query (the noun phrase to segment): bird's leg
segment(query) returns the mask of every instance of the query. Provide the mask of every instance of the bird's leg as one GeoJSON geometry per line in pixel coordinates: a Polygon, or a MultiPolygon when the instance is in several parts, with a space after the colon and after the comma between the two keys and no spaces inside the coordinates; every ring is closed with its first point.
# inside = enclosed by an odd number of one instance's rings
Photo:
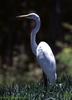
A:
{"type": "Polygon", "coordinates": [[[48,81],[47,83],[47,78],[44,72],[43,73],[43,77],[45,90],[47,91],[48,81]]]}

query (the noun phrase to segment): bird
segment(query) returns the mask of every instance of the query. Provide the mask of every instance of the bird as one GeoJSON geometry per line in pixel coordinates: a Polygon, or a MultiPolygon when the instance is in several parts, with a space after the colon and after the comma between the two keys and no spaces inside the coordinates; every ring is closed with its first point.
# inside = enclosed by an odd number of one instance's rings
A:
{"type": "Polygon", "coordinates": [[[38,63],[42,69],[43,72],[47,80],[45,83],[45,85],[50,84],[50,85],[54,85],[54,83],[55,83],[57,79],[56,66],[56,62],[55,57],[52,51],[52,50],[48,44],[44,41],[41,41],[38,45],[36,42],[36,36],[40,28],[41,24],[41,20],[39,15],[35,13],[29,13],[25,15],[21,15],[17,16],[17,18],[21,18],[19,19],[26,17],[27,18],[35,21],[35,27],[32,29],[31,34],[30,42],[31,44],[31,48],[33,53],[36,57],[38,63]]]}

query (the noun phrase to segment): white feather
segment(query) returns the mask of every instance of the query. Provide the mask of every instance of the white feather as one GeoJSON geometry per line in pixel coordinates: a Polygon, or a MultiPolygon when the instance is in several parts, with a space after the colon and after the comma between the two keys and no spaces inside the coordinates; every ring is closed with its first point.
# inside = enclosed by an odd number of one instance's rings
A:
{"type": "Polygon", "coordinates": [[[53,84],[57,78],[56,69],[56,63],[54,55],[49,45],[45,42],[40,42],[39,45],[37,45],[36,40],[36,35],[40,28],[40,18],[37,14],[33,13],[30,13],[30,14],[18,16],[18,18],[27,17],[27,18],[35,20],[36,26],[32,31],[31,34],[31,45],[32,51],[36,57],[39,64],[46,75],[48,80],[49,80],[50,84],[53,84]]]}

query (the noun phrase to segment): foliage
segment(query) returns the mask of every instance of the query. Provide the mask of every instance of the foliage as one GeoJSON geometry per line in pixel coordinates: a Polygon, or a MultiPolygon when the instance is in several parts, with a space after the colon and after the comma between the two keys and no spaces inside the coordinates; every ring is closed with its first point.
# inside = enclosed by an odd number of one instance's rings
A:
{"type": "Polygon", "coordinates": [[[3,99],[4,100],[8,99],[6,100],[71,100],[72,98],[72,87],[71,83],[68,82],[70,81],[65,81],[67,80],[63,81],[62,83],[57,83],[53,86],[48,86],[47,88],[47,92],[46,89],[41,82],[37,83],[31,83],[33,82],[26,84],[28,83],[24,84],[25,83],[21,84],[22,83],[18,84],[13,84],[9,86],[8,85],[6,86],[1,86],[0,84],[0,97],[1,99],[0,100],[3,99]]]}
{"type": "Polygon", "coordinates": [[[64,37],[64,41],[62,41],[64,42],[60,41],[55,44],[61,49],[60,51],[56,56],[58,63],[58,71],[61,77],[63,74],[65,76],[70,75],[68,76],[72,77],[72,45],[71,47],[72,41],[72,35],[70,34],[66,34],[64,37]]]}
{"type": "Polygon", "coordinates": [[[57,59],[59,59],[60,63],[62,63],[66,65],[67,66],[72,67],[72,48],[67,48],[69,47],[65,48],[57,55],[57,59]]]}
{"type": "Polygon", "coordinates": [[[67,34],[67,36],[66,34],[64,40],[68,42],[68,43],[72,43],[72,35],[67,34]]]}
{"type": "Polygon", "coordinates": [[[59,65],[60,66],[59,69],[60,69],[62,65],[63,72],[65,72],[65,74],[69,74],[67,75],[72,76],[72,48],[70,47],[65,47],[67,48],[63,48],[63,49],[59,54],[58,52],[57,59],[59,62],[58,66],[59,65]]]}

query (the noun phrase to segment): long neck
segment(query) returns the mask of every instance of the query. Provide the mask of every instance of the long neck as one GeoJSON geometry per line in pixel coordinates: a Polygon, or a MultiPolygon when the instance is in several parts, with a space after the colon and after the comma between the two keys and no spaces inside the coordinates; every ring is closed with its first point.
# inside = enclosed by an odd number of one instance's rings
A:
{"type": "Polygon", "coordinates": [[[36,40],[36,35],[40,28],[40,17],[39,19],[37,18],[35,19],[36,27],[32,30],[31,35],[31,47],[32,51],[34,54],[35,56],[36,54],[37,45],[36,40]]]}

